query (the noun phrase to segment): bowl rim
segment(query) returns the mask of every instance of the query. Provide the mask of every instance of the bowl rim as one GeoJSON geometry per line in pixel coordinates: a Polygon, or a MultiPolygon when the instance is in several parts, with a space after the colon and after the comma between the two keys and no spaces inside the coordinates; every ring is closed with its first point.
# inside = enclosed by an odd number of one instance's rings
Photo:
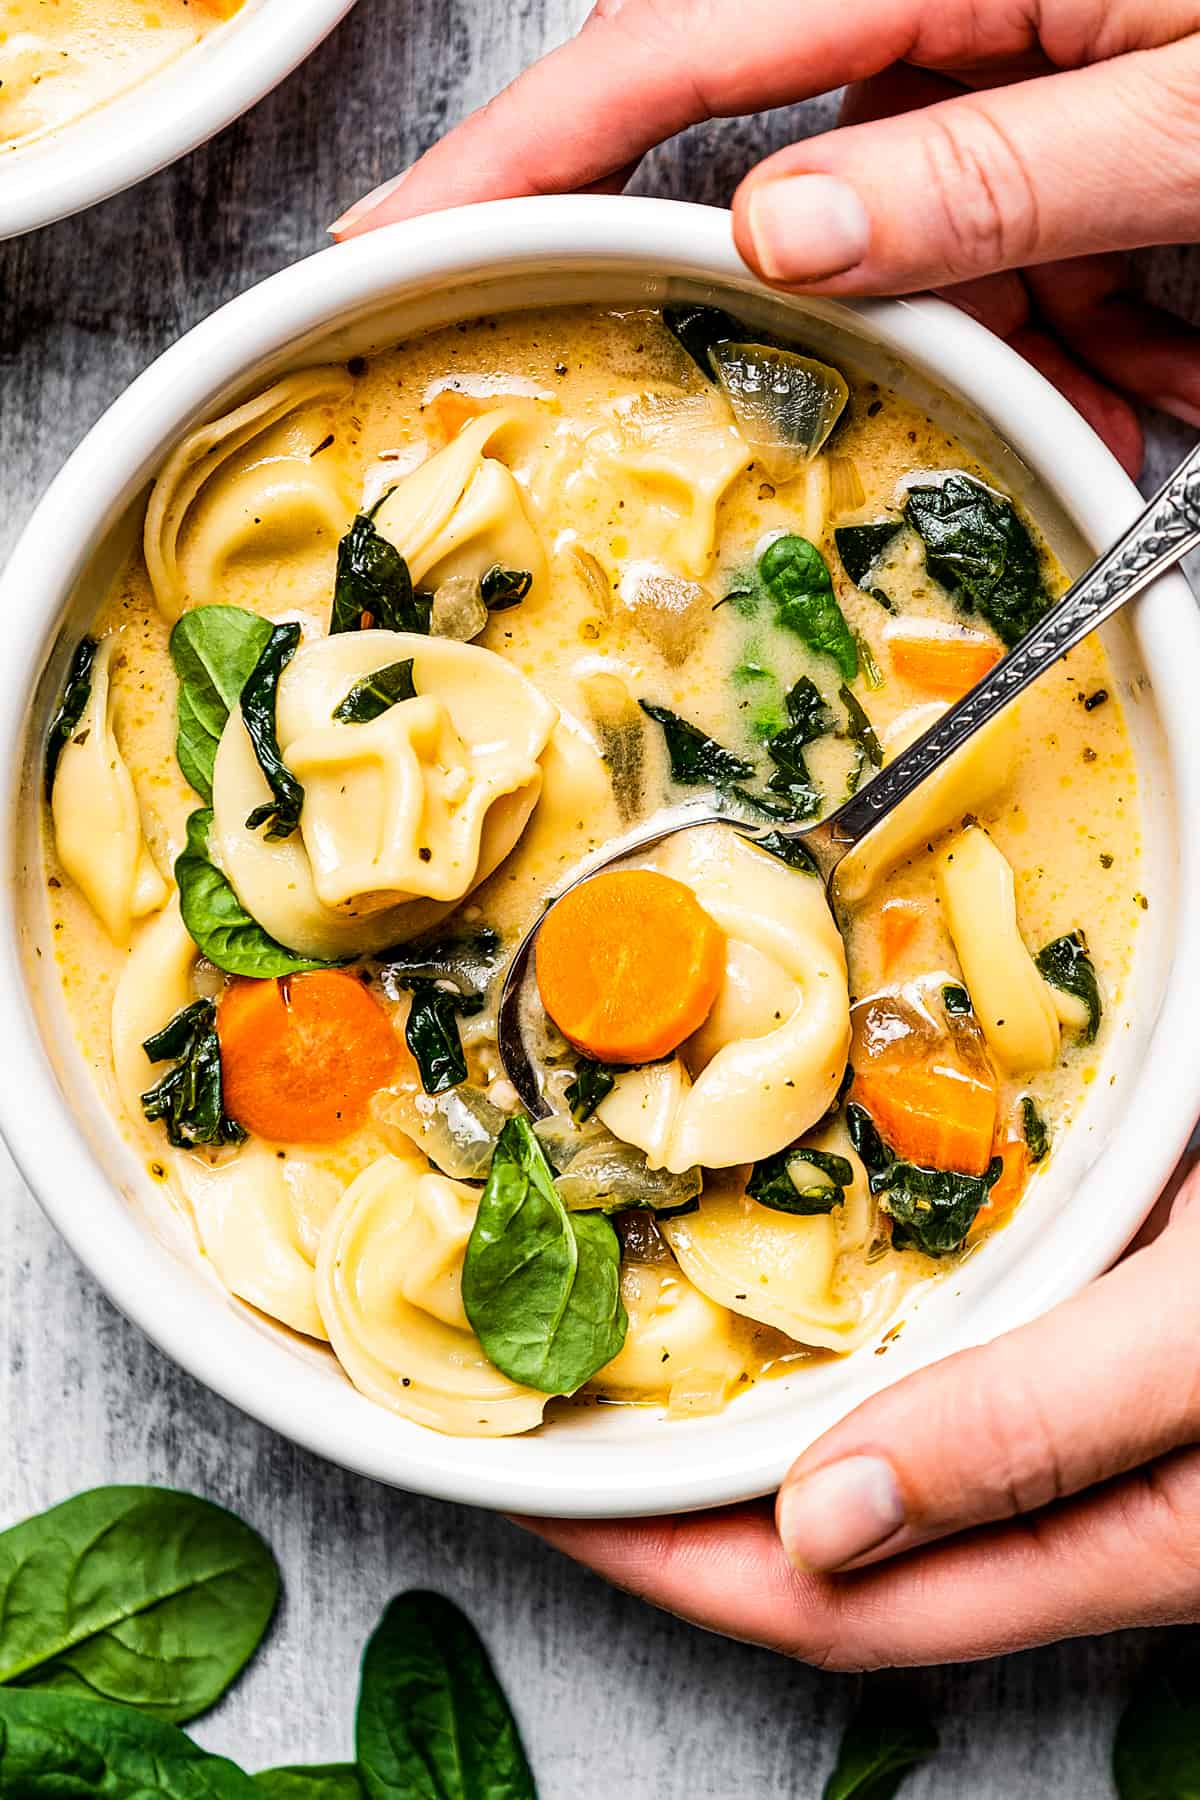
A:
{"type": "MultiPolygon", "coordinates": [[[[113,515],[126,507],[167,445],[252,370],[352,314],[506,269],[642,270],[778,299],[751,276],[735,250],[727,212],[673,201],[591,195],[501,201],[417,219],[327,250],[274,276],[222,307],[170,348],[120,396],[71,456],[31,518],[0,581],[9,652],[0,669],[0,801],[7,809],[0,874],[0,1038],[9,1048],[10,1082],[0,1085],[0,1130],[42,1208],[121,1311],[182,1367],[242,1410],[309,1449],[375,1479],[442,1498],[526,1513],[619,1517],[719,1505],[772,1491],[804,1444],[848,1408],[796,1410],[794,1438],[771,1414],[706,1434],[672,1423],[679,1452],[648,1473],[634,1453],[595,1458],[568,1436],[559,1455],[554,1432],[516,1439],[451,1439],[395,1420],[339,1381],[335,1406],[321,1406],[310,1370],[264,1333],[257,1349],[246,1332],[224,1330],[210,1294],[181,1279],[176,1259],[140,1225],[86,1141],[78,1114],[60,1091],[34,1014],[19,941],[17,805],[29,694],[80,572],[113,515]]],[[[992,1290],[933,1345],[891,1356],[879,1384],[1034,1318],[1102,1272],[1133,1238],[1178,1159],[1200,1108],[1200,1024],[1186,1000],[1200,981],[1200,929],[1177,935],[1172,973],[1136,1083],[1137,1115],[1116,1128],[1087,1184],[1105,1197],[1087,1241],[1071,1238],[992,1290]]],[[[1142,497],[1088,425],[1034,369],[972,319],[936,299],[819,304],[824,315],[871,328],[898,355],[967,398],[1043,479],[1092,542],[1104,542],[1141,510],[1142,497]]],[[[1163,577],[1137,604],[1136,630],[1169,746],[1177,817],[1200,817],[1200,738],[1191,730],[1192,678],[1200,668],[1200,614],[1181,575],[1163,577]]],[[[1200,834],[1178,834],[1176,877],[1185,896],[1200,877],[1200,834]]]]}
{"type": "Polygon", "coordinates": [[[240,117],[292,73],[353,7],[355,0],[261,0],[221,23],[195,46],[146,79],[57,130],[0,154],[0,172],[12,176],[0,185],[0,240],[16,237],[89,208],[146,179],[193,150],[240,117]]]}

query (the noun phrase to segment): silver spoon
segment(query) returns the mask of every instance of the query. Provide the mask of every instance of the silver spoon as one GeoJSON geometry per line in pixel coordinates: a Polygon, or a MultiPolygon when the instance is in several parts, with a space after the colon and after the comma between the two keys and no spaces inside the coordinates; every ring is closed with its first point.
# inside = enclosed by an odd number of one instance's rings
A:
{"type": "MultiPolygon", "coordinates": [[[[1076,582],[1025,637],[968,694],[840,808],[815,824],[781,830],[783,836],[803,844],[831,894],[841,860],[959,749],[1046,670],[1200,542],[1200,448],[1195,448],[1163,486],[1129,530],[1076,582]]],[[[776,824],[747,825],[744,813],[734,814],[710,796],[664,810],[579,864],[568,880],[554,891],[537,923],[525,934],[509,965],[498,1009],[498,1049],[504,1069],[527,1111],[536,1119],[550,1115],[538,1069],[523,1028],[534,941],[551,907],[581,882],[680,831],[715,824],[727,824],[751,841],[782,829],[776,824]]]]}

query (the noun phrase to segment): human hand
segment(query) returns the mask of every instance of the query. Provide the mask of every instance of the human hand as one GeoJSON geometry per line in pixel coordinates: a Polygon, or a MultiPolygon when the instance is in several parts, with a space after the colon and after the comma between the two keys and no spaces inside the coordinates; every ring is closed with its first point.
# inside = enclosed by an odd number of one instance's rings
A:
{"type": "Polygon", "coordinates": [[[1141,433],[1128,394],[1200,425],[1200,354],[1196,332],[1133,294],[1120,252],[1200,235],[1200,4],[1195,0],[1045,0],[1041,7],[1014,7],[1005,0],[865,0],[839,9],[801,0],[601,0],[581,30],[432,148],[400,180],[362,201],[332,228],[340,239],[431,210],[498,197],[621,186],[647,148],[699,120],[780,106],[850,82],[843,127],[771,155],[743,181],[733,199],[735,237],[743,257],[763,278],[795,292],[852,295],[942,289],[1010,341],[1066,392],[1133,473],[1141,466],[1141,433]]]}

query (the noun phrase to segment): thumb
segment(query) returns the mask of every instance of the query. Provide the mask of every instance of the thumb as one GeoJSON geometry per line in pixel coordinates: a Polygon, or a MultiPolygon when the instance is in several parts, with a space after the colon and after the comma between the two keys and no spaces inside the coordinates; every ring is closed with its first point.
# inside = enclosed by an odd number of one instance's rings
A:
{"type": "Polygon", "coordinates": [[[1200,44],[1186,41],[1082,69],[957,97],[897,117],[849,126],[778,152],[747,176],[734,200],[735,228],[740,253],[759,274],[778,285],[837,294],[914,291],[1052,259],[1194,238],[1200,161],[1200,116],[1187,96],[1200,86],[1200,44]]]}
{"type": "MultiPolygon", "coordinates": [[[[915,1374],[862,1405],[803,1455],[788,1474],[777,1501],[777,1524],[788,1558],[807,1571],[824,1573],[872,1563],[954,1532],[1035,1510],[1193,1441],[1200,1423],[1200,1385],[1195,1374],[1195,1287],[1200,1264],[1200,1205],[1179,1210],[1170,1229],[1077,1297],[1033,1324],[915,1374]]],[[[1184,1189],[1200,1196],[1200,1173],[1184,1189]]]]}

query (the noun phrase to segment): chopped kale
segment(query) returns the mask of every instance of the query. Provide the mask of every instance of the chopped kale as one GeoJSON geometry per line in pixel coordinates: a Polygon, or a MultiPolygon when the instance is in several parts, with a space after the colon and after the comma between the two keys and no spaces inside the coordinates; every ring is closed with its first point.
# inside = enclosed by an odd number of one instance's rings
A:
{"type": "Polygon", "coordinates": [[[1038,623],[1051,604],[1034,540],[1010,500],[962,472],[952,472],[936,485],[910,487],[905,504],[905,518],[924,542],[927,573],[946,587],[964,611],[979,613],[1010,648],[1038,623]]]}
{"type": "Polygon", "coordinates": [[[231,1145],[243,1142],[247,1133],[224,1112],[220,1049],[216,1026],[216,1006],[214,1001],[200,998],[176,1014],[166,1027],[145,1042],[143,1049],[150,1063],[174,1062],[175,1066],[142,1096],[141,1103],[148,1122],[163,1122],[171,1146],[188,1150],[203,1145],[231,1145]]]}
{"type": "Polygon", "coordinates": [[[1077,930],[1053,941],[1042,949],[1035,959],[1037,970],[1051,985],[1081,1001],[1087,1010],[1088,1023],[1081,1040],[1086,1044],[1094,1042],[1099,1030],[1103,1009],[1099,981],[1082,931],[1077,930]]]}

